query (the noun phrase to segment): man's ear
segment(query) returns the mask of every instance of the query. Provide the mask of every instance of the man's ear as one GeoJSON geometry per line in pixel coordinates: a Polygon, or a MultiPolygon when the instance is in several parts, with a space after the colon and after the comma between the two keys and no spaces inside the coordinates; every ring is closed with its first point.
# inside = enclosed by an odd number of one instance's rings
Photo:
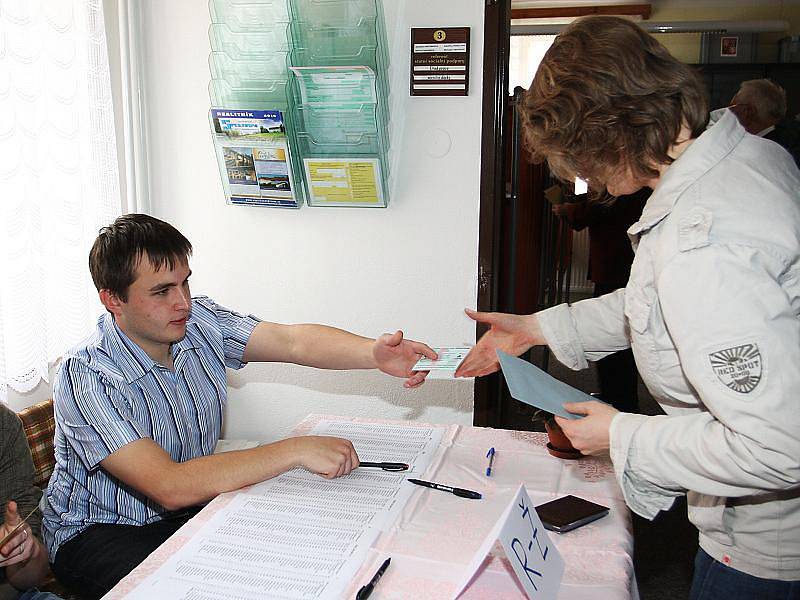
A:
{"type": "Polygon", "coordinates": [[[742,126],[750,133],[757,133],[760,129],[756,129],[757,125],[755,122],[757,116],[752,106],[746,103],[741,103],[733,106],[730,109],[736,116],[742,126]]]}
{"type": "Polygon", "coordinates": [[[99,299],[106,309],[107,311],[116,316],[121,312],[121,308],[124,303],[117,294],[107,289],[103,289],[99,291],[99,299]]]}

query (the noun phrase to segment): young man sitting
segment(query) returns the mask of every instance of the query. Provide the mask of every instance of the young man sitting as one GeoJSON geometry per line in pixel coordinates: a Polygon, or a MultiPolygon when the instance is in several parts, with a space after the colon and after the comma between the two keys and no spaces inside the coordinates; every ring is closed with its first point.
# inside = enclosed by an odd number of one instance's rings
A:
{"type": "Polygon", "coordinates": [[[435,353],[424,344],[403,339],[401,331],[374,340],[322,325],[283,325],[236,313],[203,296],[191,297],[189,288],[191,244],[175,227],[147,215],[125,215],[101,231],[90,253],[90,270],[101,301],[109,313],[100,318],[94,334],[64,356],[53,390],[57,425],[55,437],[56,466],[47,491],[44,524],[54,572],[62,582],[87,598],[102,596],[190,518],[197,506],[222,493],[267,479],[299,466],[329,479],[344,475],[360,464],[350,441],[331,437],[293,437],[256,448],[214,455],[227,396],[226,367],[237,369],[252,361],[284,362],[329,369],[378,368],[388,374],[407,378],[406,387],[420,386],[427,374],[410,371],[420,355],[435,357],[435,353]]]}

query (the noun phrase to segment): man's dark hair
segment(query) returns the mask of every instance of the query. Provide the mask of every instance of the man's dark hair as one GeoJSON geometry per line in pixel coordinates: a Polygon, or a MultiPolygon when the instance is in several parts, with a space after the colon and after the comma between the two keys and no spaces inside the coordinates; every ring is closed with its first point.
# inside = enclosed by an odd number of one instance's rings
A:
{"type": "Polygon", "coordinates": [[[107,289],[126,303],[129,286],[134,282],[136,269],[139,262],[145,255],[154,269],[159,270],[166,266],[173,270],[177,264],[188,259],[192,252],[191,243],[172,225],[146,214],[129,214],[118,217],[112,224],[101,229],[89,254],[89,265],[94,284],[98,290],[107,289]]]}

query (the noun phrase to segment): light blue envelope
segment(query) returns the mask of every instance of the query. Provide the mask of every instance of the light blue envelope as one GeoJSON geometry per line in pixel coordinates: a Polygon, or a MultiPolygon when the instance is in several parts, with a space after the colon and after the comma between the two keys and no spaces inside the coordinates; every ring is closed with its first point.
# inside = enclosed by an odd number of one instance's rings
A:
{"type": "Polygon", "coordinates": [[[510,355],[500,350],[496,350],[509,390],[513,398],[535,407],[566,418],[572,419],[583,418],[583,415],[577,415],[567,412],[562,405],[568,402],[583,402],[597,399],[554,378],[544,371],[524,360],[510,355]]]}

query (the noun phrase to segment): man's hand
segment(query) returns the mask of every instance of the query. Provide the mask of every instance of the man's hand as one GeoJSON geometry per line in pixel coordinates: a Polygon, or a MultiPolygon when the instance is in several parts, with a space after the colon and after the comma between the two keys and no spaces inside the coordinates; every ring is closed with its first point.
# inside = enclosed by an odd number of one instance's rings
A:
{"type": "Polygon", "coordinates": [[[607,452],[610,444],[609,435],[611,423],[614,417],[619,411],[607,404],[597,401],[586,401],[588,402],[564,403],[564,407],[569,413],[587,415],[581,419],[566,419],[562,417],[556,416],[556,421],[575,448],[587,455],[597,455],[607,452]]]}
{"type": "Polygon", "coordinates": [[[348,474],[359,465],[359,460],[356,452],[352,444],[349,440],[341,438],[324,436],[304,436],[291,439],[296,444],[299,461],[299,465],[314,473],[326,478],[331,479],[348,474]]]}
{"type": "Polygon", "coordinates": [[[433,360],[437,359],[437,354],[425,344],[411,340],[404,340],[402,331],[398,331],[393,334],[385,334],[376,339],[373,348],[373,356],[377,368],[390,375],[407,378],[404,387],[409,388],[417,387],[423,383],[428,373],[427,371],[414,372],[412,368],[422,355],[433,360]]]}
{"type": "Polygon", "coordinates": [[[490,328],[472,349],[456,371],[455,377],[477,377],[487,375],[498,370],[499,365],[495,350],[499,349],[513,356],[518,356],[534,345],[546,344],[535,315],[518,315],[502,313],[491,313],[481,312],[465,309],[466,315],[478,322],[488,324],[490,328]]]}
{"type": "MultiPolygon", "coordinates": [[[[38,546],[32,534],[30,527],[27,523],[17,530],[13,537],[0,548],[0,568],[27,562],[37,550],[38,546]]],[[[18,526],[22,519],[19,514],[16,502],[9,501],[5,510],[4,522],[0,529],[0,540],[5,538],[14,528],[18,526]]]]}

